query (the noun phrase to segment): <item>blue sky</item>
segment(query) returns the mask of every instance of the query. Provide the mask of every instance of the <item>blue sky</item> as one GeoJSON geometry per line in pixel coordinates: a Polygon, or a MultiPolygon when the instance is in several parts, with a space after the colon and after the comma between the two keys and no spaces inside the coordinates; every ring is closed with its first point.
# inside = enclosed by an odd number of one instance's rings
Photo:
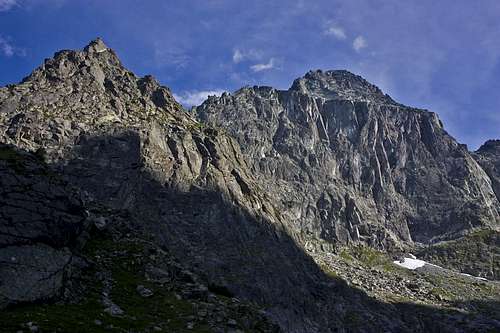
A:
{"type": "Polygon", "coordinates": [[[401,103],[431,110],[438,113],[450,133],[474,150],[487,139],[500,137],[500,0],[458,0],[383,0],[285,0],[279,1],[265,0],[165,0],[161,1],[103,0],[0,0],[0,85],[18,82],[58,49],[79,49],[97,36],[101,36],[109,46],[116,50],[125,65],[139,75],[152,74],[163,84],[169,86],[184,104],[199,103],[208,92],[233,91],[245,85],[269,85],[283,89],[289,88],[293,80],[311,69],[347,69],[368,79],[401,103]]]}

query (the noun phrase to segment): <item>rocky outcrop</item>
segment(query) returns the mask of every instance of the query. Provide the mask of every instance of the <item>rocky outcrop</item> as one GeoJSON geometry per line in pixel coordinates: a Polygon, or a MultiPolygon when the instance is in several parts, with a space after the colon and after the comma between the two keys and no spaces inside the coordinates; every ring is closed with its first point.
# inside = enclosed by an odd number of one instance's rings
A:
{"type": "Polygon", "coordinates": [[[79,245],[78,237],[85,230],[87,213],[76,192],[57,176],[53,174],[38,156],[20,151],[11,146],[0,144],[0,308],[19,303],[53,299],[61,294],[72,273],[81,265],[78,257],[73,256],[72,250],[79,245]]]}
{"type": "Polygon", "coordinates": [[[436,114],[398,104],[362,78],[345,71],[312,71],[294,82],[290,90],[282,91],[267,87],[244,88],[234,93],[210,98],[194,110],[200,120],[223,128],[237,139],[246,158],[264,191],[277,199],[278,210],[284,213],[289,229],[299,234],[304,244],[309,247],[318,240],[331,244],[349,244],[361,242],[380,248],[403,247],[414,242],[429,243],[458,237],[468,230],[475,228],[498,228],[500,205],[493,191],[489,177],[476,162],[465,146],[457,143],[444,129],[436,114]]]}
{"type": "Polygon", "coordinates": [[[478,162],[488,175],[491,181],[492,187],[499,201],[500,199],[500,140],[489,140],[483,144],[473,155],[477,162],[478,162]]]}

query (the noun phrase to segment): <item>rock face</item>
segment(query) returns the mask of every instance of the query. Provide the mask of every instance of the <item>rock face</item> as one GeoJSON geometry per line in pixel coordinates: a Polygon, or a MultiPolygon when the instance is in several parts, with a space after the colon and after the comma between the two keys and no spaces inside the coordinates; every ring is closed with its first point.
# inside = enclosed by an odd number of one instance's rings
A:
{"type": "Polygon", "coordinates": [[[484,144],[477,150],[473,156],[485,171],[491,179],[492,187],[499,201],[500,199],[500,140],[489,140],[484,144]]]}
{"type": "Polygon", "coordinates": [[[289,91],[278,91],[271,88],[246,88],[218,99],[211,98],[195,111],[203,123],[181,108],[169,91],[150,76],[139,78],[123,67],[114,52],[98,39],[81,51],[60,51],[17,85],[0,88],[0,141],[11,145],[5,158],[0,158],[1,185],[0,230],[0,261],[20,258],[24,267],[11,269],[11,264],[0,266],[0,300],[3,306],[20,301],[45,301],[60,292],[63,282],[72,278],[64,273],[74,255],[82,255],[93,265],[101,287],[97,308],[104,306],[103,312],[126,318],[133,308],[126,299],[133,299],[132,305],[156,300],[175,286],[205,307],[199,316],[205,317],[215,294],[252,304],[244,312],[245,323],[228,317],[226,328],[276,332],[273,324],[256,325],[265,317],[287,332],[389,331],[408,332],[429,330],[455,331],[459,324],[467,329],[496,327],[500,318],[430,311],[426,307],[396,302],[388,304],[325,272],[304,249],[309,247],[328,255],[330,249],[340,244],[364,243],[383,248],[453,237],[472,227],[497,227],[499,206],[487,175],[465,149],[448,136],[434,114],[401,106],[362,79],[346,72],[313,72],[296,81],[289,91]],[[13,148],[34,165],[26,168],[10,155],[13,148]],[[19,297],[18,291],[41,280],[45,283],[19,297]],[[141,297],[137,286],[145,286],[153,292],[149,297],[141,297]],[[95,240],[110,232],[112,241],[104,244],[95,240]],[[147,243],[150,250],[136,252],[135,245],[147,243]],[[107,249],[123,243],[134,248],[107,249]],[[113,288],[131,293],[126,296],[113,293],[113,288]],[[252,315],[254,304],[264,310],[252,315]],[[29,277],[42,266],[47,270],[29,277]],[[162,267],[160,257],[171,262],[162,267]],[[153,286],[146,279],[162,281],[153,286]],[[120,279],[128,288],[117,286],[120,279]]]}
{"type": "Polygon", "coordinates": [[[299,234],[304,243],[321,240],[331,244],[363,242],[380,248],[394,248],[417,242],[428,243],[457,237],[471,228],[498,228],[500,205],[492,187],[491,180],[466,149],[447,134],[436,114],[398,104],[362,78],[346,71],[313,71],[294,81],[290,90],[282,91],[267,87],[244,88],[230,95],[225,94],[219,98],[212,97],[194,110],[200,120],[223,128],[237,139],[263,189],[277,200],[278,209],[284,213],[292,231],[299,234]]]}
{"type": "Polygon", "coordinates": [[[78,261],[73,255],[71,250],[78,245],[77,238],[85,229],[86,213],[82,203],[74,191],[64,182],[51,172],[37,156],[17,150],[10,146],[0,144],[0,296],[0,308],[13,304],[41,300],[46,300],[59,296],[73,269],[74,263],[78,261]]]}

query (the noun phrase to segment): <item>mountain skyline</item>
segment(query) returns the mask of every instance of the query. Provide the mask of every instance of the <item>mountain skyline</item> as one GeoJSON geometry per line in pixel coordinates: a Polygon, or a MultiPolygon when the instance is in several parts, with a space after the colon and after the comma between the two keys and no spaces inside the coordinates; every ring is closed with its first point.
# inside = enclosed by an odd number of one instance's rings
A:
{"type": "Polygon", "coordinates": [[[497,93],[498,89],[500,46],[495,42],[500,34],[500,6],[494,0],[472,5],[465,1],[432,3],[428,1],[402,5],[397,2],[338,1],[330,2],[278,1],[268,4],[260,0],[251,6],[223,0],[199,2],[189,1],[179,4],[152,1],[140,7],[131,2],[71,2],[67,1],[1,0],[0,8],[0,85],[18,82],[40,63],[40,59],[50,57],[54,49],[75,49],[99,35],[120,54],[125,65],[141,75],[152,74],[163,84],[170,87],[179,101],[186,105],[200,104],[207,95],[236,90],[245,85],[259,85],[287,89],[294,79],[313,69],[345,69],[362,76],[402,103],[437,112],[445,124],[447,131],[474,151],[486,140],[500,136],[500,98],[497,93]]]}

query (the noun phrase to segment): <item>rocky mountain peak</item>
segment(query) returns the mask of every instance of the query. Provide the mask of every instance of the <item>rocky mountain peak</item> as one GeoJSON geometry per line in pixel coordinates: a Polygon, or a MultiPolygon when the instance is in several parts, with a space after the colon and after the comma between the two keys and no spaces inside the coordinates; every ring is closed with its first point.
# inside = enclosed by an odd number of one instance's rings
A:
{"type": "Polygon", "coordinates": [[[397,104],[394,100],[384,93],[376,86],[370,83],[365,79],[346,70],[329,70],[327,71],[317,70],[307,72],[302,78],[299,78],[294,81],[290,90],[329,100],[334,99],[344,99],[356,101],[371,101],[386,104],[397,104]]]}
{"type": "Polygon", "coordinates": [[[108,51],[109,49],[102,39],[99,37],[95,38],[97,39],[91,41],[84,49],[84,51],[90,54],[95,53],[100,53],[108,51]]]}
{"type": "Polygon", "coordinates": [[[28,77],[24,78],[22,82],[42,83],[46,80],[53,84],[64,81],[70,78],[75,79],[84,76],[92,76],[98,82],[102,82],[106,76],[115,76],[119,77],[121,73],[128,72],[129,76],[134,77],[134,75],[123,67],[116,53],[110,48],[99,38],[97,38],[89,43],[82,51],[78,50],[63,50],[55,53],[52,58],[45,59],[44,63],[32,72],[28,77]],[[107,72],[112,75],[106,75],[107,72]]]}
{"type": "Polygon", "coordinates": [[[23,147],[33,151],[40,146],[58,147],[63,138],[73,138],[96,127],[108,124],[136,125],[151,121],[166,121],[170,119],[180,119],[188,121],[190,117],[174,99],[169,89],[160,85],[152,76],[138,77],[122,65],[116,53],[98,37],[81,50],[63,50],[55,53],[53,57],[45,61],[18,85],[0,88],[0,112],[0,119],[8,119],[6,142],[14,144],[19,141],[19,136],[29,136],[30,140],[25,140],[23,147]],[[51,133],[58,127],[59,134],[55,136],[51,133]]]}
{"type": "Polygon", "coordinates": [[[498,226],[498,202],[485,173],[473,160],[468,151],[447,134],[435,113],[404,106],[396,102],[378,88],[361,77],[344,70],[336,71],[317,70],[306,73],[302,78],[296,79],[288,91],[277,91],[270,88],[250,88],[245,94],[237,93],[228,101],[221,97],[211,99],[195,110],[200,120],[228,130],[238,141],[266,191],[279,200],[291,226],[296,232],[332,243],[363,243],[382,248],[400,247],[414,242],[431,243],[442,239],[455,238],[472,226],[498,226]],[[468,185],[473,183],[477,191],[468,193],[468,185]]]}
{"type": "Polygon", "coordinates": [[[500,140],[492,139],[493,140],[488,140],[478,149],[477,153],[488,154],[488,153],[495,154],[496,156],[500,156],[500,140]]]}

